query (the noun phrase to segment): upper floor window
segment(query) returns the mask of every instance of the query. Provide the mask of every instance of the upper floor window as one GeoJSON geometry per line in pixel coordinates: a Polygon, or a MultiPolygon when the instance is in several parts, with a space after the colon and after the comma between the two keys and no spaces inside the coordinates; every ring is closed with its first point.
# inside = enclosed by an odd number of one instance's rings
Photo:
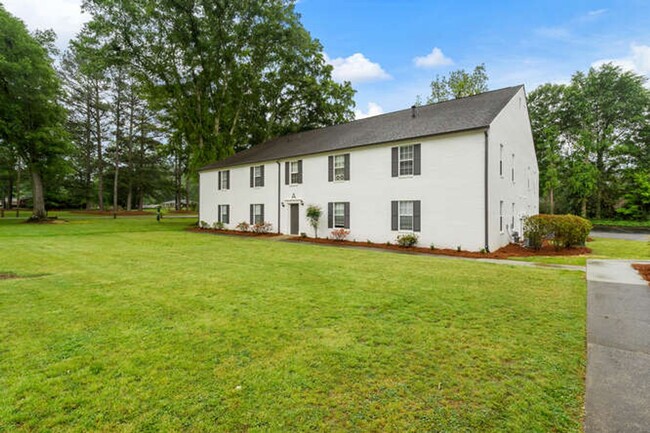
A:
{"type": "Polygon", "coordinates": [[[250,187],[264,187],[264,165],[256,166],[250,168],[250,187]]]}
{"type": "Polygon", "coordinates": [[[303,160],[296,160],[298,161],[285,162],[285,184],[289,185],[302,184],[303,174],[303,160]]]}
{"type": "Polygon", "coordinates": [[[413,145],[406,145],[392,148],[392,176],[395,177],[421,175],[421,144],[415,144],[413,145]]]}
{"type": "Polygon", "coordinates": [[[335,155],[328,157],[328,181],[345,181],[350,179],[350,154],[335,155]]]}
{"type": "Polygon", "coordinates": [[[291,179],[290,183],[293,184],[297,184],[299,183],[300,175],[299,165],[297,161],[293,161],[292,163],[291,161],[291,179]]]}
{"type": "Polygon", "coordinates": [[[408,176],[413,175],[414,161],[414,155],[413,146],[401,146],[399,149],[399,176],[408,176]]]}
{"type": "Polygon", "coordinates": [[[512,154],[512,158],[511,173],[511,180],[514,184],[515,180],[515,154],[512,154]]]}
{"type": "Polygon", "coordinates": [[[503,169],[503,161],[504,145],[502,144],[500,144],[499,166],[499,175],[503,177],[504,174],[503,169]]]}
{"type": "Polygon", "coordinates": [[[223,171],[219,171],[218,176],[218,189],[221,190],[229,190],[230,188],[230,172],[229,170],[225,170],[223,171]]]}

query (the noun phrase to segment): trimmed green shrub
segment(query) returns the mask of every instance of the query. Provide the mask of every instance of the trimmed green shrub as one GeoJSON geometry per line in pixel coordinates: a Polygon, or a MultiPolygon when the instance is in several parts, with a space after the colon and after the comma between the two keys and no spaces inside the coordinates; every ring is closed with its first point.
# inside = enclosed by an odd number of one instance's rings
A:
{"type": "Polygon", "coordinates": [[[399,235],[397,238],[397,244],[402,247],[411,247],[416,245],[418,241],[418,236],[415,234],[402,234],[404,235],[399,235]]]}
{"type": "Polygon", "coordinates": [[[545,240],[557,248],[568,248],[578,246],[584,246],[592,226],[591,222],[583,218],[573,215],[534,215],[524,219],[524,237],[527,241],[529,248],[538,249],[542,247],[545,240]]]}

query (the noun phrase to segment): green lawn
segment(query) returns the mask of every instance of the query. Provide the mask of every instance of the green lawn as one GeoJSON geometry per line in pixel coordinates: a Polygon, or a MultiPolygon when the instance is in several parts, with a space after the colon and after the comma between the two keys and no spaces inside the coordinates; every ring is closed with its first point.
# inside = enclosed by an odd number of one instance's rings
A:
{"type": "Polygon", "coordinates": [[[583,408],[585,353],[585,281],[581,272],[513,267],[454,260],[184,232],[189,220],[119,219],[87,218],[54,225],[29,225],[10,220],[0,221],[0,273],[13,272],[26,278],[0,281],[0,431],[182,431],[271,432],[310,431],[369,432],[580,431],[583,408]]]}
{"type": "Polygon", "coordinates": [[[564,264],[585,266],[588,259],[633,259],[650,260],[650,243],[642,241],[613,239],[609,238],[594,238],[592,242],[588,242],[587,246],[592,249],[592,253],[586,256],[544,256],[517,258],[511,258],[514,260],[551,264],[564,264]]]}

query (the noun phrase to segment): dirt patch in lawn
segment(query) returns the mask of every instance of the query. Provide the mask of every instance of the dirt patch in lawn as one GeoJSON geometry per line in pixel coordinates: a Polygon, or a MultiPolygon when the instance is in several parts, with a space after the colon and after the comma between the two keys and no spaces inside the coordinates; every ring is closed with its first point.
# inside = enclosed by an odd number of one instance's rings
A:
{"type": "Polygon", "coordinates": [[[15,274],[11,273],[0,273],[0,280],[16,279],[20,277],[19,276],[15,274]]]}
{"type": "Polygon", "coordinates": [[[229,230],[225,229],[221,230],[213,229],[206,229],[197,227],[193,227],[186,230],[191,232],[200,233],[219,235],[228,235],[248,237],[276,237],[281,235],[277,233],[257,233],[249,231],[229,230]]]}
{"type": "Polygon", "coordinates": [[[650,284],[650,264],[633,264],[632,267],[637,270],[642,277],[650,284]]]}
{"type": "Polygon", "coordinates": [[[377,248],[397,251],[438,255],[465,257],[466,258],[483,258],[506,259],[513,257],[552,256],[568,256],[583,255],[591,253],[591,249],[584,247],[580,247],[564,249],[558,249],[551,245],[544,245],[541,249],[537,250],[528,249],[516,244],[510,244],[496,251],[488,253],[467,251],[463,250],[416,247],[403,247],[393,244],[385,244],[366,242],[341,241],[330,239],[316,238],[308,238],[297,237],[288,240],[290,241],[343,246],[377,248]]]}

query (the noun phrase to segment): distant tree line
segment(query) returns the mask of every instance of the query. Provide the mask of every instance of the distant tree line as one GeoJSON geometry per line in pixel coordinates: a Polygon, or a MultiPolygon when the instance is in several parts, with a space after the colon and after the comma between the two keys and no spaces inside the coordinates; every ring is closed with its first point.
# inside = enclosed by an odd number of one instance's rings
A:
{"type": "MultiPolygon", "coordinates": [[[[597,68],[591,68],[587,73],[579,72],[574,74],[569,84],[543,84],[528,94],[529,111],[540,173],[540,199],[541,211],[547,213],[569,213],[597,219],[605,218],[650,219],[650,92],[645,86],[646,78],[611,64],[605,64],[597,68]]],[[[478,94],[487,90],[488,77],[484,65],[479,65],[470,73],[462,69],[450,72],[448,76],[437,76],[430,84],[431,92],[426,101],[432,103],[478,94]]],[[[423,98],[419,95],[415,104],[420,106],[423,98]]]]}
{"type": "Polygon", "coordinates": [[[177,204],[190,201],[190,193],[196,189],[197,170],[205,164],[283,134],[330,125],[353,119],[354,91],[349,83],[338,84],[331,79],[332,67],[325,63],[321,45],[303,28],[292,2],[281,0],[221,1],[85,0],[82,7],[93,17],[62,55],[53,49],[53,32],[29,33],[23,23],[0,6],[0,103],[4,114],[0,127],[0,178],[3,201],[21,191],[26,179],[30,179],[34,218],[44,218],[46,206],[110,209],[141,209],[147,200],[159,201],[173,196],[177,204]]]}
{"type": "Polygon", "coordinates": [[[568,84],[544,84],[529,94],[529,107],[540,172],[541,210],[550,213],[571,213],[596,219],[611,218],[650,219],[650,92],[645,86],[646,78],[610,64],[605,64],[597,68],[591,68],[587,73],[577,72],[568,84]]]}

